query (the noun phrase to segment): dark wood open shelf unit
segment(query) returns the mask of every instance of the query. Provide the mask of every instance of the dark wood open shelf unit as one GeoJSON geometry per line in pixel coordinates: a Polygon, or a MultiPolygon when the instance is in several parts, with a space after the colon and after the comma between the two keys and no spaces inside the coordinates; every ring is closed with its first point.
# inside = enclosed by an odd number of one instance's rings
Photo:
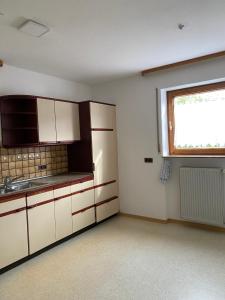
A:
{"type": "Polygon", "coordinates": [[[9,147],[22,146],[33,145],[38,144],[38,129],[37,106],[37,102],[35,97],[29,96],[16,96],[9,96],[1,97],[1,116],[2,138],[2,143],[3,147],[9,147]]]}

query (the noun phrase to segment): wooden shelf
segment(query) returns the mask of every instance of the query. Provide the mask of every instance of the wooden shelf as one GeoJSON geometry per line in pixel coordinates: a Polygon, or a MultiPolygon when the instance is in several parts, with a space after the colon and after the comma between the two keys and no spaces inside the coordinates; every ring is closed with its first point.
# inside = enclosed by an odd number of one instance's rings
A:
{"type": "Polygon", "coordinates": [[[2,112],[2,114],[7,115],[35,115],[38,113],[34,112],[2,112]]]}
{"type": "Polygon", "coordinates": [[[38,130],[38,128],[36,127],[19,127],[15,128],[17,127],[14,128],[10,127],[12,128],[3,127],[2,130],[38,130]]]}

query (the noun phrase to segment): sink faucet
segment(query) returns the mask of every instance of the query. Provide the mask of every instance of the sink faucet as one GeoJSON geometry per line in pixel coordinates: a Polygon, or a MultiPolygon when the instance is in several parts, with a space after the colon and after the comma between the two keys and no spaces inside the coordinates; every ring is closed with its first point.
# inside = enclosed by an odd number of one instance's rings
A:
{"type": "Polygon", "coordinates": [[[10,176],[6,176],[4,179],[4,189],[8,189],[11,184],[15,181],[19,179],[24,177],[24,175],[22,175],[12,178],[10,176]]]}

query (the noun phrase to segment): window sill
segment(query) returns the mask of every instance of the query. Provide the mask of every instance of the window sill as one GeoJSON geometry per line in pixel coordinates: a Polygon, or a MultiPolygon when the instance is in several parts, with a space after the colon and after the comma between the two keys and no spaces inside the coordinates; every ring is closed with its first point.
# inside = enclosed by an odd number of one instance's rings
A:
{"type": "Polygon", "coordinates": [[[164,155],[161,157],[166,158],[225,158],[225,155],[164,155]]]}

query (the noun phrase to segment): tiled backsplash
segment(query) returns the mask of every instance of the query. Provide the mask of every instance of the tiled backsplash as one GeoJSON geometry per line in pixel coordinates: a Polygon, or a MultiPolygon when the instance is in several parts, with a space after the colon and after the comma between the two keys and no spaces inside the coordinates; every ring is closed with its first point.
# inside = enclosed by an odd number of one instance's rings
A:
{"type": "Polygon", "coordinates": [[[0,182],[3,182],[3,178],[6,176],[10,176],[13,177],[22,175],[25,177],[20,180],[50,175],[54,175],[64,173],[68,171],[68,163],[67,150],[66,145],[58,145],[56,146],[52,146],[25,148],[12,148],[8,149],[4,148],[0,148],[0,182]],[[43,170],[39,170],[38,166],[46,164],[47,168],[43,170]]]}

